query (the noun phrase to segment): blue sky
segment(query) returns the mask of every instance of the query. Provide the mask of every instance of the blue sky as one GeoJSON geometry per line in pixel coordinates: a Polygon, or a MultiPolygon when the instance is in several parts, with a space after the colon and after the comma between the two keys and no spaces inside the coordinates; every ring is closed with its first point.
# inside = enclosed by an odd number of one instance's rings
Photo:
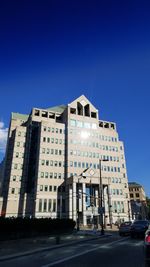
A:
{"type": "Polygon", "coordinates": [[[129,181],[135,181],[141,183],[144,187],[146,192],[150,197],[150,171],[149,167],[150,151],[150,143],[149,139],[150,125],[149,121],[150,111],[150,18],[150,6],[149,1],[129,1],[101,0],[71,1],[59,0],[35,1],[31,0],[11,1],[6,0],[0,2],[0,117],[0,161],[4,154],[3,150],[11,112],[29,113],[32,107],[39,107],[44,108],[60,104],[67,104],[82,94],[84,94],[100,112],[100,118],[105,120],[116,121],[120,139],[124,141],[125,147],[129,181]]]}

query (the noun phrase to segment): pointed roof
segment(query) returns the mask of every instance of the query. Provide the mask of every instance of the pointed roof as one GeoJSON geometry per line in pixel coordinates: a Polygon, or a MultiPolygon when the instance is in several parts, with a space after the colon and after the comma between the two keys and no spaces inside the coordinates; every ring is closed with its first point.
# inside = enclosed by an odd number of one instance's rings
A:
{"type": "Polygon", "coordinates": [[[74,100],[73,102],[69,103],[69,106],[75,106],[77,102],[80,102],[81,105],[84,106],[88,104],[89,104],[91,108],[93,111],[97,111],[97,110],[92,104],[85,96],[86,95],[81,95],[81,96],[74,100]]]}

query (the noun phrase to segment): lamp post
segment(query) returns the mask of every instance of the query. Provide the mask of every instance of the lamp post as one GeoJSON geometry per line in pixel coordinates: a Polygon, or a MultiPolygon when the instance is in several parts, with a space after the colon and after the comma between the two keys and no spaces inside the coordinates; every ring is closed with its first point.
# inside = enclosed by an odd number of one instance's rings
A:
{"type": "Polygon", "coordinates": [[[128,200],[128,216],[129,222],[131,220],[130,215],[130,200],[128,200]]]}
{"type": "Polygon", "coordinates": [[[104,211],[103,202],[103,186],[102,181],[101,166],[101,162],[104,161],[108,161],[108,159],[99,159],[99,168],[100,174],[99,178],[100,176],[99,187],[99,223],[101,226],[101,235],[104,235],[104,230],[103,215],[104,211]]]}

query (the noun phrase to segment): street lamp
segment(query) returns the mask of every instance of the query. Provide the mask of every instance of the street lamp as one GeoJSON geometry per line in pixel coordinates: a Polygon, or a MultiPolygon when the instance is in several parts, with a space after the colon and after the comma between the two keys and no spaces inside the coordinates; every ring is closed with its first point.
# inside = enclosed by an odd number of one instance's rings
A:
{"type": "Polygon", "coordinates": [[[99,168],[100,174],[99,189],[99,223],[101,226],[101,235],[104,235],[104,229],[103,216],[104,212],[103,201],[103,186],[102,181],[101,166],[101,162],[104,161],[108,161],[108,159],[99,159],[99,168]]]}

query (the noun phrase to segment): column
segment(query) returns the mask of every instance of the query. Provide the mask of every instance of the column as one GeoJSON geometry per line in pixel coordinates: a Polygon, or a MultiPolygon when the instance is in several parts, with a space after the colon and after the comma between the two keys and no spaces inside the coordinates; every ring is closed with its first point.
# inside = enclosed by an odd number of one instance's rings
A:
{"type": "Polygon", "coordinates": [[[76,184],[73,180],[73,185],[72,200],[73,200],[72,203],[72,208],[73,220],[75,220],[76,222],[77,218],[77,207],[76,203],[77,195],[76,188],[76,184]]]}
{"type": "Polygon", "coordinates": [[[70,214],[68,214],[70,219],[73,219],[73,194],[72,185],[69,185],[69,206],[68,204],[69,208],[68,213],[70,214]]]}

